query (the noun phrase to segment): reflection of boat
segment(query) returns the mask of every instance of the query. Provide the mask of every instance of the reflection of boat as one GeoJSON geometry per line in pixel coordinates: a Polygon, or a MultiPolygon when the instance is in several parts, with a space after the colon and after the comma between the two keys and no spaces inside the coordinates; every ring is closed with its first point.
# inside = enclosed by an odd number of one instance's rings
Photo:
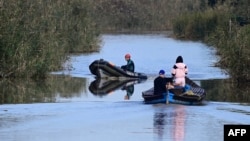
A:
{"type": "Polygon", "coordinates": [[[109,62],[102,59],[98,60],[96,60],[92,62],[89,66],[89,68],[92,74],[96,75],[98,79],[99,78],[110,77],[133,78],[147,79],[147,77],[146,75],[142,73],[134,72],[125,71],[119,67],[116,66],[109,62]]]}
{"type": "Polygon", "coordinates": [[[141,83],[145,81],[145,79],[127,79],[121,80],[113,79],[115,80],[105,79],[97,79],[93,81],[92,81],[89,87],[90,92],[95,95],[99,95],[100,96],[105,95],[114,91],[118,89],[127,90],[136,84],[141,83]]]}
{"type": "Polygon", "coordinates": [[[204,89],[199,86],[191,80],[190,79],[186,77],[186,82],[189,87],[187,87],[184,91],[186,92],[183,92],[183,88],[179,89],[170,89],[168,90],[168,94],[158,95],[154,95],[153,92],[153,88],[150,89],[143,92],[142,91],[142,96],[144,99],[144,103],[149,104],[162,103],[166,103],[168,99],[169,104],[170,103],[182,104],[193,105],[201,104],[204,99],[206,95],[206,93],[204,89]]]}

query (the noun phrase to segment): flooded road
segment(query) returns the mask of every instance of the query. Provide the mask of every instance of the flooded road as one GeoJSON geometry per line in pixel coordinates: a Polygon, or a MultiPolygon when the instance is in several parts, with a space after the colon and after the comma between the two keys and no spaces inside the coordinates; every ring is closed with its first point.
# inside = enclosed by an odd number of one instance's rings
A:
{"type": "Polygon", "coordinates": [[[167,37],[163,35],[104,35],[102,49],[97,53],[73,55],[71,59],[72,69],[61,72],[52,72],[52,81],[46,82],[38,82],[20,81],[20,83],[6,82],[0,83],[2,91],[1,95],[0,116],[0,133],[1,141],[66,141],[70,140],[75,141],[100,141],[104,140],[125,141],[136,141],[140,140],[149,141],[223,141],[223,128],[224,124],[250,124],[250,105],[242,102],[230,102],[224,97],[213,100],[217,95],[227,95],[223,93],[219,94],[220,88],[217,92],[214,87],[219,87],[226,84],[222,81],[228,77],[220,69],[212,66],[218,59],[213,49],[207,47],[201,43],[185,41],[178,41],[167,37]],[[178,54],[182,55],[189,68],[189,77],[208,91],[208,99],[200,106],[191,106],[171,104],[166,104],[144,105],[141,92],[152,87],[154,78],[157,76],[159,69],[165,69],[168,76],[178,54]],[[132,58],[136,64],[136,71],[147,73],[149,77],[146,81],[133,83],[133,92],[129,96],[123,85],[116,88],[116,83],[102,89],[96,89],[89,86],[94,83],[99,84],[89,70],[88,66],[92,61],[102,58],[108,60],[117,65],[121,65],[125,64],[124,55],[129,52],[132,56],[132,58]],[[61,77],[61,74],[66,74],[66,77],[61,77]],[[213,80],[222,79],[218,82],[213,80]]]}
{"type": "Polygon", "coordinates": [[[39,104],[2,105],[0,113],[1,115],[1,121],[0,132],[1,140],[8,141],[65,141],[72,140],[76,141],[85,140],[99,141],[104,140],[133,141],[143,140],[152,141],[159,141],[163,140],[174,141],[212,141],[223,141],[223,124],[250,124],[249,117],[249,106],[245,106],[237,104],[231,103],[209,102],[205,105],[201,106],[188,106],[171,104],[167,105],[162,104],[158,105],[145,105],[140,101],[119,101],[115,102],[93,101],[91,102],[75,102],[61,103],[39,104]]]}

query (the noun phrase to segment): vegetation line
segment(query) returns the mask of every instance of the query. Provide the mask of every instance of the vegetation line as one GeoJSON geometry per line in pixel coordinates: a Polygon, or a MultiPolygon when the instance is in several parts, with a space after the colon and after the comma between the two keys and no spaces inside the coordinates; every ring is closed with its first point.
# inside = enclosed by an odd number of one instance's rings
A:
{"type": "Polygon", "coordinates": [[[28,78],[46,78],[49,72],[62,69],[62,64],[67,60],[70,53],[79,53],[98,51],[100,43],[99,37],[101,33],[114,32],[123,32],[168,31],[172,31],[176,38],[192,40],[201,40],[211,46],[216,47],[221,58],[217,65],[225,69],[232,77],[236,82],[249,82],[250,54],[249,50],[250,42],[250,28],[249,24],[250,18],[250,9],[248,1],[244,0],[232,0],[228,1],[222,0],[158,0],[154,1],[136,0],[69,0],[64,1],[56,0],[51,1],[37,0],[0,0],[0,67],[0,77],[5,78],[27,77],[28,78]]]}

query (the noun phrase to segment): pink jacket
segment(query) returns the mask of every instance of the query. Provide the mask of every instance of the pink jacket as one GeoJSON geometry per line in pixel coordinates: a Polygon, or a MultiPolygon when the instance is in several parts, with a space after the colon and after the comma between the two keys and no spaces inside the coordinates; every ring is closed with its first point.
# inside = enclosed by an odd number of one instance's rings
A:
{"type": "Polygon", "coordinates": [[[186,65],[183,63],[176,63],[173,68],[171,72],[174,77],[177,78],[185,78],[186,74],[188,73],[188,69],[186,65]]]}

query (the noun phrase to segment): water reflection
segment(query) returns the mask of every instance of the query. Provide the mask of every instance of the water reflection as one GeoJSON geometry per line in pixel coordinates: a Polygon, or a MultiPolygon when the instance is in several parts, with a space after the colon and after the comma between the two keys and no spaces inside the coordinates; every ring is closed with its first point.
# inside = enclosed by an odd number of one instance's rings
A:
{"type": "Polygon", "coordinates": [[[185,108],[186,107],[182,106],[177,105],[176,107],[175,105],[175,110],[177,111],[174,119],[173,131],[173,135],[174,141],[182,141],[184,140],[185,132],[185,121],[186,117],[185,108]]]}
{"type": "Polygon", "coordinates": [[[126,90],[126,95],[124,97],[125,100],[129,100],[132,95],[133,95],[134,91],[134,85],[128,85],[130,86],[126,86],[122,89],[126,90]]]}
{"type": "Polygon", "coordinates": [[[49,79],[43,80],[21,79],[15,79],[11,80],[3,79],[0,82],[0,104],[9,104],[30,103],[34,103],[53,102],[57,102],[57,98],[62,98],[60,97],[66,98],[79,97],[84,93],[86,94],[87,90],[86,89],[87,83],[85,78],[78,78],[67,76],[54,75],[47,78],[49,79]]]}
{"type": "MultiPolygon", "coordinates": [[[[137,90],[139,93],[144,90],[144,87],[135,87],[135,84],[143,83],[147,80],[141,80],[127,81],[115,80],[107,81],[97,79],[91,82],[89,86],[89,79],[85,78],[80,78],[68,76],[53,75],[48,78],[49,79],[43,80],[19,79],[15,79],[11,80],[3,79],[0,80],[0,104],[7,104],[30,103],[58,102],[59,102],[63,99],[68,99],[75,98],[81,99],[86,97],[90,98],[87,95],[89,91],[95,96],[102,97],[117,90],[121,90],[124,91],[124,99],[129,100],[134,94],[137,90]]],[[[249,84],[240,85],[236,85],[236,84],[227,79],[217,79],[213,80],[200,80],[199,85],[207,91],[206,101],[231,102],[246,103],[250,103],[250,89],[249,84]]],[[[138,94],[133,98],[142,100],[138,94]]],[[[151,81],[145,84],[146,85],[150,85],[151,81]]]]}
{"type": "Polygon", "coordinates": [[[176,141],[183,141],[185,137],[185,129],[186,115],[185,106],[181,105],[174,105],[170,107],[170,106],[165,105],[159,108],[160,107],[158,107],[154,114],[154,132],[157,136],[158,139],[156,140],[163,140],[165,136],[171,137],[171,140],[176,141]]]}
{"type": "Polygon", "coordinates": [[[123,80],[113,79],[112,80],[106,79],[97,79],[93,81],[92,81],[90,85],[89,86],[89,91],[93,94],[97,96],[103,97],[104,96],[110,93],[111,93],[116,90],[120,89],[126,91],[126,93],[124,97],[125,100],[129,100],[132,95],[133,95],[134,91],[134,85],[140,83],[142,83],[146,81],[145,79],[127,79],[123,80]]]}
{"type": "Polygon", "coordinates": [[[201,86],[206,90],[207,94],[207,95],[206,99],[210,101],[230,102],[249,103],[250,103],[250,86],[249,88],[250,83],[239,84],[233,83],[232,82],[230,79],[216,79],[214,80],[205,80],[201,81],[201,86]]]}
{"type": "Polygon", "coordinates": [[[154,133],[157,134],[159,139],[162,139],[164,134],[164,127],[166,124],[166,122],[165,118],[167,115],[166,113],[160,112],[156,112],[154,115],[154,133]]]}

